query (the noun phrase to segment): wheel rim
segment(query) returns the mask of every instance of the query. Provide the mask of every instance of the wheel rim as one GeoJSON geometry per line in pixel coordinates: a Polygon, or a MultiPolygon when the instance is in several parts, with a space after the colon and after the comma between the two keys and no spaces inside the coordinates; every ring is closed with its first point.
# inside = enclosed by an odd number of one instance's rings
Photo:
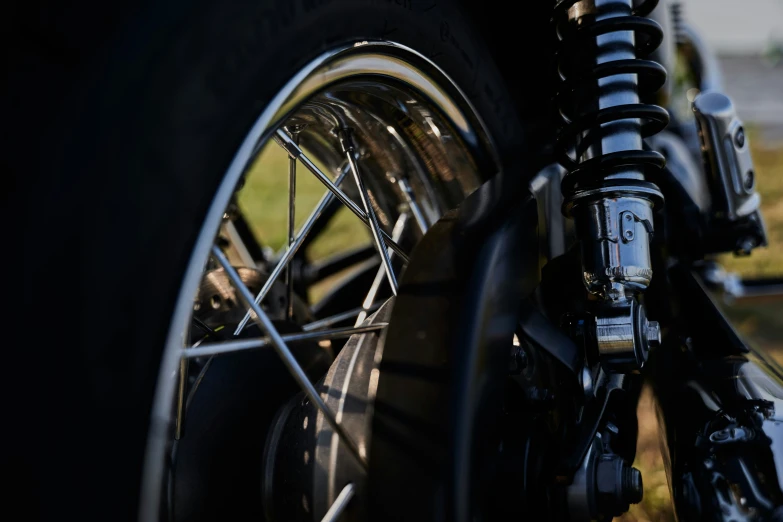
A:
{"type": "MultiPolygon", "coordinates": [[[[140,520],[158,520],[161,510],[170,441],[177,433],[178,411],[180,424],[188,385],[183,371],[189,359],[273,346],[285,358],[287,343],[308,339],[339,338],[380,328],[376,325],[362,329],[332,327],[349,317],[358,324],[381,303],[372,302],[382,284],[394,289],[408,251],[397,242],[414,243],[429,226],[497,171],[498,162],[492,143],[478,115],[456,85],[434,64],[411,49],[393,43],[363,41],[326,52],[297,73],[269,103],[241,145],[212,201],[185,273],[166,342],[154,399],[144,468],[140,520]],[[208,343],[194,347],[188,336],[194,319],[194,303],[210,259],[221,267],[241,301],[242,293],[263,304],[279,280],[283,282],[297,253],[304,251],[321,207],[322,214],[331,201],[339,201],[367,224],[375,254],[382,260],[363,302],[353,309],[304,324],[301,332],[281,337],[260,306],[252,317],[246,313],[241,327],[250,319],[264,325],[265,338],[208,343]],[[313,175],[328,187],[317,208],[297,231],[290,216],[284,245],[263,288],[249,295],[241,275],[232,268],[256,261],[230,220],[224,220],[240,184],[267,145],[275,140],[297,166],[296,173],[276,173],[294,180],[313,175]],[[229,247],[223,250],[215,244],[220,232],[229,237],[229,247]]],[[[288,300],[285,313],[291,314],[292,275],[284,292],[288,300]]],[[[317,394],[299,368],[299,382],[308,392],[317,394]]],[[[289,360],[289,370],[296,374],[296,360],[289,360]]],[[[342,504],[336,501],[331,512],[340,513],[342,504]]],[[[287,208],[292,215],[296,200],[292,197],[287,208]]],[[[352,442],[334,426],[347,444],[352,442]]],[[[347,504],[348,492],[338,498],[347,504]]],[[[366,458],[354,448],[360,461],[366,458]]]]}

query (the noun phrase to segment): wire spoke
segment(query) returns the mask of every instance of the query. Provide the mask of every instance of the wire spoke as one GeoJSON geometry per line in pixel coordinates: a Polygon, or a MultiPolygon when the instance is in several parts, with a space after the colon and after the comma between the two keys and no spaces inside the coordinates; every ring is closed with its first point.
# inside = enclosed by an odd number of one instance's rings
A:
{"type": "Polygon", "coordinates": [[[187,410],[190,406],[191,402],[208,371],[213,361],[213,357],[209,357],[204,364],[196,378],[194,383],[191,388],[187,396],[185,403],[185,409],[187,410]]]}
{"type": "MultiPolygon", "coordinates": [[[[350,210],[365,223],[366,226],[371,227],[368,216],[314,164],[288,136],[285,132],[278,130],[274,137],[275,141],[286,150],[288,154],[302,162],[308,170],[312,173],[350,210]]],[[[407,264],[409,260],[407,253],[395,242],[391,238],[386,232],[381,230],[380,234],[383,238],[387,246],[391,247],[407,264]]]]}
{"type": "Polygon", "coordinates": [[[241,300],[255,312],[254,320],[262,330],[268,334],[271,343],[292,376],[315,406],[320,410],[325,419],[364,469],[367,470],[367,460],[360,452],[356,444],[347,434],[331,413],[323,400],[295,358],[268,316],[254,300],[253,296],[240,278],[238,274],[218,246],[212,245],[212,251],[213,256],[223,268],[237,291],[241,300]]]}
{"type": "MultiPolygon", "coordinates": [[[[381,266],[376,273],[375,277],[371,286],[362,303],[362,311],[358,315],[354,326],[359,326],[366,318],[369,314],[369,309],[376,300],[377,294],[384,279],[385,271],[381,266]]],[[[403,212],[398,217],[392,231],[392,236],[395,241],[399,241],[404,233],[409,217],[407,213],[403,212]]],[[[389,258],[391,259],[394,253],[389,248],[389,258]]]]}
{"type": "MultiPolygon", "coordinates": [[[[296,188],[296,160],[289,156],[289,190],[288,223],[288,248],[290,249],[295,239],[295,210],[296,188]]],[[[293,276],[290,265],[286,269],[286,317],[290,320],[293,316],[293,276]]],[[[293,129],[292,139],[295,144],[298,144],[299,138],[298,130],[293,129]]]]}
{"type": "Polygon", "coordinates": [[[185,401],[188,376],[188,362],[184,357],[180,361],[178,380],[177,397],[176,411],[175,440],[179,440],[182,436],[185,413],[185,401]]]}
{"type": "MultiPolygon", "coordinates": [[[[261,303],[271,289],[275,282],[282,272],[288,265],[302,245],[310,230],[321,214],[334,198],[333,192],[327,192],[321,199],[318,205],[308,218],[300,230],[293,244],[291,244],[270,274],[264,285],[255,298],[255,304],[261,303]]],[[[239,335],[252,317],[253,313],[250,308],[234,332],[234,336],[239,335]]],[[[335,181],[335,185],[341,184],[347,174],[347,168],[344,168],[335,181]]]]}
{"type": "MultiPolygon", "coordinates": [[[[269,347],[272,343],[270,337],[241,339],[205,344],[198,347],[187,348],[183,350],[183,358],[189,359],[210,356],[229,354],[269,347]]],[[[386,327],[388,323],[375,323],[369,325],[331,329],[281,335],[281,339],[289,344],[300,342],[316,342],[324,340],[347,338],[355,334],[367,333],[381,330],[386,327]]]]}
{"type": "MultiPolygon", "coordinates": [[[[176,405],[175,430],[174,435],[175,440],[179,440],[182,437],[184,426],[185,413],[187,408],[186,395],[187,386],[189,375],[187,358],[181,357],[178,372],[177,400],[176,405]]],[[[209,332],[207,336],[215,335],[215,331],[193,316],[194,323],[205,329],[209,332]]],[[[206,336],[194,344],[192,348],[197,348],[206,338],[206,336]]],[[[201,379],[197,379],[197,386],[200,380],[201,379]]],[[[199,378],[203,377],[200,374],[199,378]]]]}
{"type": "Polygon", "coordinates": [[[214,336],[218,335],[214,330],[201,320],[194,315],[192,318],[193,323],[207,334],[214,336]]]}
{"type": "Polygon", "coordinates": [[[306,332],[319,330],[356,317],[364,311],[371,313],[379,309],[382,303],[376,303],[366,308],[360,307],[315,321],[307,324],[301,328],[306,332]]]}
{"type": "Polygon", "coordinates": [[[428,231],[428,222],[415,198],[415,196],[407,179],[401,176],[398,182],[408,205],[423,235],[428,231]]]}
{"type": "Polygon", "coordinates": [[[387,278],[393,294],[397,296],[397,282],[388,252],[383,238],[378,220],[355,158],[355,146],[349,129],[342,129],[339,133],[340,141],[341,145],[350,165],[359,194],[367,216],[374,241],[382,262],[382,266],[385,270],[387,278]]]}
{"type": "Polygon", "coordinates": [[[344,487],[320,522],[336,522],[345,509],[355,493],[355,488],[354,484],[350,483],[344,487]]]}

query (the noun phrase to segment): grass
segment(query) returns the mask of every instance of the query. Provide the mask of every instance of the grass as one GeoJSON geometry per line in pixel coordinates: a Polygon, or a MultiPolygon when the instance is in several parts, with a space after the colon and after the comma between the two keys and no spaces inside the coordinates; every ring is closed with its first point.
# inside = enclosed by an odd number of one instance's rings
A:
{"type": "MultiPolygon", "coordinates": [[[[278,251],[287,243],[289,163],[287,154],[276,143],[269,141],[247,173],[244,186],[238,195],[238,204],[253,233],[263,246],[278,251]]],[[[371,239],[365,226],[347,209],[342,207],[330,221],[321,235],[308,246],[307,255],[309,260],[316,261],[369,243],[371,239]]],[[[327,190],[316,178],[299,163],[297,167],[295,213],[295,230],[298,231],[327,190]]],[[[309,301],[316,302],[343,274],[338,274],[312,286],[309,290],[309,301]]],[[[322,164],[315,162],[319,169],[334,179],[335,175],[322,164]]]]}
{"type": "Polygon", "coordinates": [[[654,397],[649,387],[644,387],[637,406],[638,428],[637,451],[634,466],[641,471],[643,479],[644,495],[641,504],[632,505],[629,512],[615,519],[616,522],[674,522],[674,513],[661,451],[659,429],[655,409],[654,397]]]}
{"type": "MultiPolygon", "coordinates": [[[[245,184],[238,197],[238,203],[251,229],[262,244],[277,251],[286,244],[287,232],[289,163],[287,154],[276,143],[269,141],[247,173],[245,184]]],[[[322,259],[340,252],[365,244],[370,240],[365,227],[349,210],[342,208],[331,221],[322,235],[312,243],[308,250],[309,259],[322,259]]],[[[301,163],[297,166],[296,189],[295,227],[298,231],[327,189],[311,174],[302,167],[301,163]]],[[[324,172],[335,177],[327,168],[317,162],[317,166],[324,172]]]]}
{"type": "MultiPolygon", "coordinates": [[[[783,276],[783,145],[779,143],[766,143],[758,133],[751,131],[751,140],[763,212],[767,227],[769,247],[758,249],[749,257],[720,256],[720,260],[727,270],[737,272],[746,277],[783,276]]],[[[239,195],[239,204],[252,229],[263,245],[279,250],[286,242],[288,179],[288,160],[286,154],[273,142],[266,146],[248,174],[245,186],[239,195]]],[[[658,427],[652,394],[645,389],[638,405],[639,433],[635,466],[642,471],[645,489],[644,502],[632,507],[630,512],[616,520],[624,522],[669,522],[674,520],[670,496],[659,445],[658,427]]],[[[760,347],[771,352],[783,364],[783,347],[779,343],[783,336],[783,306],[776,307],[738,307],[732,313],[742,332],[760,347]]],[[[326,233],[314,242],[308,253],[311,259],[320,259],[369,242],[366,228],[348,211],[344,209],[332,220],[326,233]]],[[[297,178],[297,209],[295,222],[298,229],[326,190],[317,180],[300,166],[297,178]]]]}

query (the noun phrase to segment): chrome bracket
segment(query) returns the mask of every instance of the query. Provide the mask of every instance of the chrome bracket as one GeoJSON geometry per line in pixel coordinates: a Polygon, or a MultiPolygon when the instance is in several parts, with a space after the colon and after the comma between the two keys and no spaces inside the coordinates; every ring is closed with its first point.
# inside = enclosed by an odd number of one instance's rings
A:
{"type": "Polygon", "coordinates": [[[708,92],[700,95],[693,101],[693,109],[698,124],[705,167],[711,198],[710,223],[711,235],[717,238],[713,251],[733,251],[739,255],[748,255],[755,247],[767,245],[766,233],[760,210],[760,196],[756,190],[756,179],[751,156],[748,137],[729,97],[719,92],[708,92]]]}
{"type": "Polygon", "coordinates": [[[634,298],[615,301],[601,308],[601,315],[595,318],[595,337],[602,366],[609,373],[627,373],[640,370],[646,362],[649,350],[660,344],[660,328],[658,323],[654,321],[648,321],[643,307],[634,298]]]}

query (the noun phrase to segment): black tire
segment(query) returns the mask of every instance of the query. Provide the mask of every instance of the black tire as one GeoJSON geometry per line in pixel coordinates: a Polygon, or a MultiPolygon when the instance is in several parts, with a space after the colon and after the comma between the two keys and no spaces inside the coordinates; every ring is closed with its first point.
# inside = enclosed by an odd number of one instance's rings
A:
{"type": "Polygon", "coordinates": [[[12,479],[34,486],[40,497],[20,508],[26,519],[55,519],[69,513],[82,519],[127,520],[136,519],[145,443],[160,358],[186,265],[211,199],[235,152],[266,103],[299,68],[328,48],[354,39],[381,38],[402,43],[430,57],[468,94],[494,139],[504,161],[520,155],[524,129],[510,107],[514,106],[491,57],[456,5],[446,2],[327,0],[260,0],[234,5],[213,0],[186,3],[172,0],[147,5],[137,2],[104,7],[59,5],[42,12],[19,13],[19,50],[12,60],[6,145],[16,150],[11,165],[21,175],[25,207],[24,304],[33,314],[32,331],[47,334],[38,347],[34,341],[25,348],[34,355],[35,376],[21,384],[20,393],[37,401],[24,401],[25,416],[20,422],[30,430],[31,451],[12,452],[19,471],[12,479]]]}

